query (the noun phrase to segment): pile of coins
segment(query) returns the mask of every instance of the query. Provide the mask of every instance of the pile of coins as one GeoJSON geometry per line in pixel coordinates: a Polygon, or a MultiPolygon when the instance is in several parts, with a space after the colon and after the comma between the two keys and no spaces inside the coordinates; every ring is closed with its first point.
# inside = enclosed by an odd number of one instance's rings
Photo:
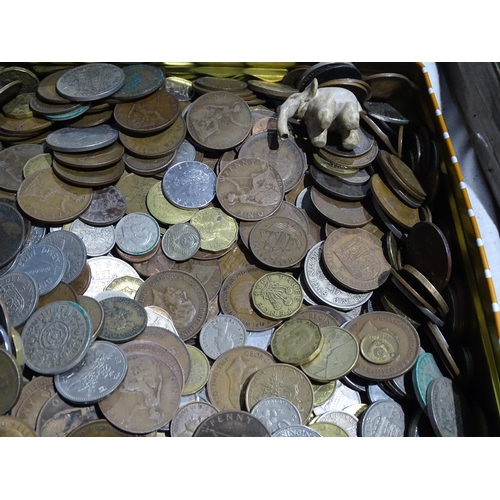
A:
{"type": "Polygon", "coordinates": [[[473,420],[464,393],[464,373],[451,344],[461,337],[465,323],[453,279],[450,247],[442,229],[431,220],[440,182],[440,151],[415,107],[417,88],[406,76],[395,73],[363,74],[351,62],[298,65],[282,70],[246,68],[235,74],[202,67],[193,75],[153,64],[120,65],[96,63],[49,71],[41,80],[31,69],[13,66],[0,71],[0,298],[0,436],[274,436],[321,437],[467,435],[485,431],[472,425],[473,420]],[[324,149],[312,146],[301,121],[289,121],[289,138],[281,139],[276,130],[280,104],[316,79],[320,88],[339,87],[352,91],[363,107],[359,146],[346,151],[337,132],[330,132],[324,149]]]}

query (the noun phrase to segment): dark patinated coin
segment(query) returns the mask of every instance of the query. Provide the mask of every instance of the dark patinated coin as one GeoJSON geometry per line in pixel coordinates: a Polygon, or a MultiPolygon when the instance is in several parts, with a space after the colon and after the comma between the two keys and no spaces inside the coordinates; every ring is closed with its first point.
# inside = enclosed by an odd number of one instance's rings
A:
{"type": "Polygon", "coordinates": [[[122,218],[126,211],[127,203],[125,196],[115,185],[93,190],[92,200],[87,210],[80,215],[80,219],[87,224],[95,226],[107,226],[116,223],[122,218]]]}
{"type": "Polygon", "coordinates": [[[68,71],[68,69],[63,69],[50,74],[43,79],[38,85],[36,89],[36,93],[38,98],[43,101],[52,104],[67,104],[72,102],[57,93],[56,89],[56,85],[57,81],[62,75],[68,71]]]}
{"type": "Polygon", "coordinates": [[[124,172],[125,168],[124,164],[121,160],[113,165],[102,168],[90,170],[78,170],[65,167],[57,163],[57,161],[53,160],[52,167],[56,175],[64,181],[72,185],[84,187],[99,187],[109,185],[118,181],[124,172]]]}
{"type": "Polygon", "coordinates": [[[358,131],[359,139],[359,144],[352,150],[343,149],[341,137],[339,134],[329,134],[327,143],[323,149],[331,154],[349,158],[360,156],[366,154],[372,149],[374,142],[374,137],[363,129],[359,127],[358,131]]]}
{"type": "Polygon", "coordinates": [[[360,79],[363,77],[354,64],[347,62],[321,62],[312,66],[303,73],[297,83],[297,88],[302,91],[316,78],[319,84],[332,79],[347,78],[360,79]]]}
{"type": "Polygon", "coordinates": [[[225,411],[227,412],[218,413],[210,417],[203,421],[193,434],[193,437],[270,437],[270,433],[261,421],[249,413],[241,411],[225,411]]]}
{"type": "Polygon", "coordinates": [[[309,169],[313,180],[316,185],[325,192],[334,197],[349,201],[358,201],[365,198],[370,188],[369,180],[369,176],[363,184],[357,184],[346,182],[339,176],[328,175],[313,165],[309,165],[309,169]]]}
{"type": "Polygon", "coordinates": [[[142,98],[152,93],[159,88],[160,88],[164,80],[164,75],[162,70],[158,67],[146,64],[134,64],[122,68],[125,78],[123,85],[120,89],[112,95],[112,99],[123,101],[138,99],[142,98]]]}
{"type": "Polygon", "coordinates": [[[0,86],[0,106],[11,100],[13,98],[20,92],[23,85],[20,80],[15,80],[0,86]]]}
{"type": "MultiPolygon", "coordinates": [[[[4,312],[9,319],[14,329],[26,322],[35,309],[39,299],[38,287],[34,279],[26,274],[22,273],[9,272],[8,274],[0,277],[0,300],[3,301],[4,308],[4,312]]],[[[9,325],[5,324],[1,326],[7,327],[9,325]]]]}
{"type": "Polygon", "coordinates": [[[22,386],[22,374],[15,357],[4,349],[0,349],[0,415],[3,415],[12,409],[20,397],[22,386]]]}
{"type": "Polygon", "coordinates": [[[147,327],[147,314],[143,306],[134,300],[127,297],[116,296],[107,298],[99,301],[104,311],[104,320],[103,329],[99,338],[105,340],[117,343],[121,343],[129,341],[138,336],[147,327]]]}
{"type": "Polygon", "coordinates": [[[25,239],[25,229],[23,217],[16,209],[9,204],[0,202],[0,240],[2,243],[2,251],[0,255],[0,267],[3,267],[12,262],[19,252],[20,251],[25,239]]]}
{"type": "Polygon", "coordinates": [[[16,192],[19,188],[23,180],[23,168],[27,161],[32,158],[43,153],[44,149],[43,145],[33,144],[23,144],[21,145],[15,145],[0,151],[0,188],[10,192],[16,192]]]}

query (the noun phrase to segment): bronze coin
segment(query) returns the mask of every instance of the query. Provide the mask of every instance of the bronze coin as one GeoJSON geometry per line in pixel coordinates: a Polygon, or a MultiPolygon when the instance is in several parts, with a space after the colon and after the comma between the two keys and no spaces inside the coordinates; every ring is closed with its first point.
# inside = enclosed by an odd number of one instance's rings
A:
{"type": "Polygon", "coordinates": [[[117,182],[116,186],[125,196],[127,201],[126,212],[128,214],[135,212],[148,213],[146,201],[148,192],[158,181],[150,177],[140,176],[132,173],[124,176],[117,182]]]}
{"type": "Polygon", "coordinates": [[[276,170],[283,181],[285,193],[291,191],[300,181],[303,176],[307,166],[305,154],[293,139],[282,140],[278,135],[276,131],[269,130],[253,135],[246,140],[241,147],[238,154],[238,158],[258,158],[271,164],[276,170]]]}
{"type": "MultiPolygon", "coordinates": [[[[386,334],[392,338],[396,339],[399,350],[396,356],[385,364],[374,364],[360,355],[352,372],[366,379],[375,381],[388,380],[401,376],[410,370],[416,362],[419,355],[420,341],[418,333],[410,322],[396,314],[385,312],[372,312],[361,315],[342,327],[352,333],[360,344],[368,336],[374,336],[386,334]]],[[[391,348],[381,341],[377,348],[383,354],[391,348]]]]}
{"type": "Polygon", "coordinates": [[[75,186],[92,187],[102,187],[117,182],[121,177],[125,169],[124,163],[121,160],[114,164],[103,168],[88,170],[78,170],[62,166],[55,160],[53,160],[52,167],[57,176],[67,183],[75,186]]]}
{"type": "Polygon", "coordinates": [[[325,148],[319,149],[318,154],[324,159],[339,168],[350,169],[358,169],[365,168],[373,162],[377,156],[378,152],[378,147],[377,142],[374,142],[370,149],[365,153],[358,156],[350,157],[341,156],[337,154],[332,154],[325,148]]]}
{"type": "Polygon", "coordinates": [[[173,267],[173,269],[187,272],[199,280],[206,289],[210,302],[217,297],[222,284],[222,272],[218,261],[214,259],[205,261],[190,259],[184,262],[176,263],[173,267]]]}
{"type": "Polygon", "coordinates": [[[58,104],[52,104],[41,101],[34,96],[33,96],[30,101],[29,105],[31,109],[37,113],[43,114],[54,115],[60,115],[72,112],[82,108],[82,105],[78,103],[58,104]]]}
{"type": "Polygon", "coordinates": [[[435,286],[438,291],[442,291],[446,286],[450,280],[452,268],[452,260],[450,248],[446,237],[438,226],[430,222],[419,222],[410,229],[404,248],[404,262],[411,265],[420,272],[435,286]]]}
{"type": "MultiPolygon", "coordinates": [[[[14,260],[24,243],[26,235],[24,221],[22,216],[16,208],[5,202],[0,202],[0,240],[2,243],[2,252],[0,255],[0,268],[4,267],[14,260]]],[[[4,200],[2,197],[0,201],[4,200]]]]}
{"type": "Polygon", "coordinates": [[[154,255],[155,255],[159,248],[161,248],[161,239],[152,250],[146,253],[137,255],[128,254],[119,248],[117,244],[114,249],[114,250],[119,258],[131,264],[136,263],[144,262],[150,259],[154,255]]]}
{"type": "Polygon", "coordinates": [[[0,415],[3,415],[11,410],[18,400],[21,394],[22,384],[22,375],[21,370],[12,354],[3,349],[0,349],[0,415]]]}
{"type": "Polygon", "coordinates": [[[153,93],[146,97],[129,102],[117,104],[114,109],[114,117],[118,125],[126,131],[132,133],[158,133],[167,128],[176,120],[180,113],[180,107],[179,102],[176,96],[162,88],[160,88],[153,93]]]}
{"type": "Polygon", "coordinates": [[[374,141],[374,137],[370,134],[361,128],[358,129],[359,140],[359,144],[352,150],[343,149],[341,136],[338,134],[332,134],[328,136],[327,144],[322,148],[327,152],[332,154],[332,155],[350,158],[361,156],[370,152],[373,147],[374,141]]]}
{"type": "Polygon", "coordinates": [[[372,97],[372,93],[371,88],[369,84],[362,80],[351,78],[341,78],[326,81],[318,85],[318,88],[333,87],[337,87],[346,89],[353,93],[356,97],[360,104],[363,104],[364,102],[372,97]]]}
{"type": "Polygon", "coordinates": [[[211,91],[220,91],[233,92],[235,93],[243,91],[247,88],[247,83],[243,81],[231,78],[227,78],[204,76],[196,79],[193,83],[203,87],[211,91]]]}
{"type": "Polygon", "coordinates": [[[307,251],[308,242],[306,233],[299,223],[289,218],[273,216],[259,221],[251,231],[249,238],[249,247],[257,259],[263,264],[270,267],[280,269],[288,269],[301,262],[307,251]]]}
{"type": "Polygon", "coordinates": [[[90,267],[88,263],[85,263],[84,269],[78,277],[73,281],[69,284],[78,295],[82,295],[86,292],[90,285],[92,276],[90,267]]]}
{"type": "Polygon", "coordinates": [[[193,256],[192,258],[196,260],[206,261],[209,260],[218,259],[230,252],[232,248],[236,245],[237,241],[235,241],[229,248],[216,252],[211,251],[207,251],[200,248],[193,256]]]}
{"type": "Polygon", "coordinates": [[[384,257],[382,243],[372,234],[362,229],[355,229],[341,228],[332,232],[325,241],[323,249],[323,261],[328,272],[334,279],[350,291],[361,293],[376,289],[386,281],[390,274],[391,266],[384,257]]]}
{"type": "Polygon", "coordinates": [[[226,150],[231,149],[240,144],[250,133],[253,122],[251,111],[245,101],[237,95],[224,91],[217,91],[205,94],[197,98],[190,107],[186,116],[187,128],[191,138],[199,145],[210,150],[226,150]]]}
{"type": "Polygon", "coordinates": [[[39,309],[49,303],[61,300],[77,302],[77,295],[73,288],[64,282],[60,282],[52,291],[40,297],[37,305],[35,309],[39,309]]]}
{"type": "Polygon", "coordinates": [[[314,183],[327,194],[342,200],[351,201],[358,201],[365,198],[370,188],[370,185],[368,181],[363,184],[353,184],[344,182],[340,176],[334,176],[325,173],[313,165],[309,165],[309,170],[314,183]]]}
{"type": "Polygon", "coordinates": [[[112,118],[113,112],[112,110],[103,111],[98,113],[92,113],[88,110],[85,114],[71,120],[64,121],[66,124],[74,128],[88,128],[97,126],[107,122],[112,118]]]}
{"type": "Polygon", "coordinates": [[[33,117],[21,119],[8,118],[1,114],[0,115],[0,131],[6,134],[21,136],[27,136],[42,132],[49,128],[52,124],[52,122],[43,118],[33,117]]]}
{"type": "Polygon", "coordinates": [[[55,159],[60,164],[67,167],[81,169],[94,169],[103,168],[117,163],[122,157],[124,153],[124,149],[122,145],[117,142],[97,151],[92,151],[88,153],[66,153],[55,151],[52,152],[55,159]]]}
{"type": "Polygon", "coordinates": [[[270,433],[260,420],[247,412],[241,411],[226,411],[211,416],[204,420],[198,427],[192,437],[270,437],[270,433]]]}
{"type": "Polygon", "coordinates": [[[144,261],[140,262],[133,263],[134,268],[143,278],[147,278],[159,273],[170,270],[174,266],[175,262],[171,260],[166,256],[162,250],[160,245],[155,251],[155,253],[148,259],[144,261]]]}
{"type": "Polygon", "coordinates": [[[411,81],[404,75],[396,73],[387,73],[379,73],[363,77],[364,81],[369,84],[372,92],[372,98],[376,100],[388,100],[401,94],[403,94],[411,89],[413,85],[411,81]]]}
{"type": "Polygon", "coordinates": [[[26,144],[24,145],[18,145],[3,149],[0,153],[0,188],[8,191],[15,192],[18,190],[23,180],[23,168],[27,161],[36,156],[44,153],[44,147],[36,144],[26,144]]]}
{"type": "Polygon", "coordinates": [[[352,202],[337,200],[326,195],[314,187],[311,188],[311,199],[314,205],[321,214],[332,223],[339,226],[349,228],[358,228],[363,226],[372,220],[373,216],[369,213],[361,202],[351,201],[352,202]]]}
{"type": "Polygon", "coordinates": [[[68,104],[72,102],[57,93],[56,88],[56,83],[59,78],[70,69],[63,69],[50,74],[43,79],[38,85],[36,91],[37,95],[39,99],[48,103],[57,105],[64,104],[68,104]]]}
{"type": "Polygon", "coordinates": [[[153,176],[165,171],[173,160],[175,155],[175,151],[158,158],[141,158],[135,157],[129,154],[123,154],[123,160],[127,168],[127,170],[138,175],[149,176],[153,176]]]}
{"type": "Polygon", "coordinates": [[[64,224],[74,220],[87,209],[91,202],[92,198],[92,192],[90,188],[77,187],[69,185],[58,178],[51,169],[46,169],[35,173],[23,181],[18,191],[17,200],[20,207],[26,214],[36,220],[50,224],[64,224]]]}
{"type": "Polygon", "coordinates": [[[270,163],[257,158],[245,158],[235,160],[227,165],[217,178],[216,185],[216,191],[217,197],[223,209],[237,219],[248,221],[258,221],[276,212],[283,201],[284,187],[280,176],[270,163]]]}
{"type": "Polygon", "coordinates": [[[95,437],[99,438],[110,437],[137,437],[137,435],[135,434],[124,432],[111,425],[107,420],[103,419],[87,422],[79,426],[68,433],[67,437],[95,437]]]}
{"type": "Polygon", "coordinates": [[[125,213],[127,201],[124,195],[116,186],[113,185],[98,189],[94,189],[91,203],[85,212],[80,215],[79,219],[89,225],[98,226],[106,226],[118,222],[125,213]]]}
{"type": "Polygon", "coordinates": [[[119,137],[121,142],[128,151],[137,156],[145,158],[159,158],[165,156],[178,148],[185,138],[186,132],[186,124],[181,115],[169,127],[161,132],[145,136],[137,136],[126,134],[122,131],[119,132],[119,137]]]}
{"type": "Polygon", "coordinates": [[[22,86],[22,82],[19,80],[14,80],[0,87],[0,106],[8,102],[12,99],[17,95],[18,95],[21,90],[22,86]]]}
{"type": "Polygon", "coordinates": [[[281,321],[268,319],[260,315],[253,307],[251,303],[251,291],[255,282],[267,273],[267,272],[255,266],[245,266],[231,273],[223,282],[219,296],[220,306],[223,313],[233,315],[242,321],[248,331],[264,331],[275,327],[281,323],[281,321]]]}
{"type": "Polygon", "coordinates": [[[93,330],[92,337],[92,341],[95,341],[100,335],[102,331],[104,322],[104,311],[102,307],[99,302],[91,297],[81,295],[77,295],[76,301],[88,314],[90,318],[92,325],[93,330]]]}
{"type": "Polygon", "coordinates": [[[147,279],[140,287],[136,293],[136,300],[143,306],[157,305],[169,313],[180,336],[183,340],[187,340],[195,336],[201,329],[207,317],[209,301],[206,290],[198,279],[185,272],[169,270],[157,274],[147,279]]]}

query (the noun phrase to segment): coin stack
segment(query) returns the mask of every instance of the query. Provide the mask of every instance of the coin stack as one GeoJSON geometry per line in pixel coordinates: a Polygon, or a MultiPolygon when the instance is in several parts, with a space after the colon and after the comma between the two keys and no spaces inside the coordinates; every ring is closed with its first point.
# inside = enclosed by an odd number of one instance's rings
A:
{"type": "Polygon", "coordinates": [[[6,67],[0,73],[0,142],[0,239],[0,377],[8,381],[0,391],[0,436],[268,436],[323,437],[469,435],[486,430],[472,427],[467,398],[467,355],[456,347],[467,324],[451,265],[451,251],[443,228],[431,220],[439,183],[439,150],[419,116],[412,82],[398,73],[363,74],[350,62],[263,68],[248,65],[138,64],[124,66],[95,63],[54,70],[38,67],[41,79],[30,68],[6,67]],[[276,130],[280,107],[289,97],[303,90],[316,79],[320,89],[339,87],[352,91],[363,108],[358,147],[345,150],[337,133],[331,130],[324,148],[313,147],[301,120],[289,120],[289,138],[281,138],[276,130]]]}

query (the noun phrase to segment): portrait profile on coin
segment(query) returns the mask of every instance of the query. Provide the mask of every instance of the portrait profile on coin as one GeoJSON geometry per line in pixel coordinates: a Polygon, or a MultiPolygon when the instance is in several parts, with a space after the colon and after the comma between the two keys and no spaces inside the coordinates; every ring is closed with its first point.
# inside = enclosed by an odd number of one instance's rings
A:
{"type": "Polygon", "coordinates": [[[166,293],[163,297],[164,302],[167,307],[168,312],[173,316],[176,324],[182,327],[187,327],[192,322],[195,317],[197,312],[195,306],[188,297],[185,291],[176,289],[172,287],[166,287],[166,293]]]}

